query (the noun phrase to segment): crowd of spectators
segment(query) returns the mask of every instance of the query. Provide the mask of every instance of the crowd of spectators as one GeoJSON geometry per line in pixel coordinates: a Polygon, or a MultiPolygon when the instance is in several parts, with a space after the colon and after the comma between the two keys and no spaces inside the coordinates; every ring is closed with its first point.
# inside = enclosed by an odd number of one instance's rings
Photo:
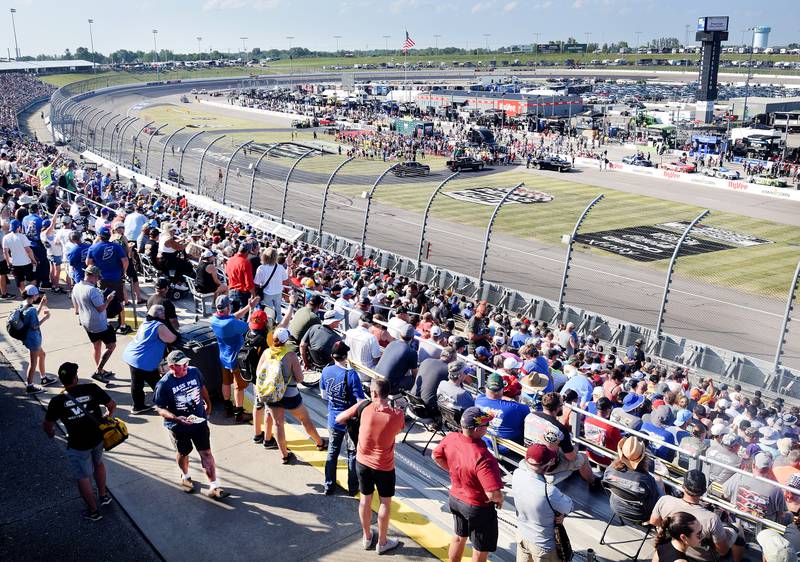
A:
{"type": "Polygon", "coordinates": [[[55,87],[45,83],[30,75],[22,73],[0,73],[0,126],[11,128],[17,127],[16,115],[19,111],[38,98],[51,94],[55,91],[55,87]]]}

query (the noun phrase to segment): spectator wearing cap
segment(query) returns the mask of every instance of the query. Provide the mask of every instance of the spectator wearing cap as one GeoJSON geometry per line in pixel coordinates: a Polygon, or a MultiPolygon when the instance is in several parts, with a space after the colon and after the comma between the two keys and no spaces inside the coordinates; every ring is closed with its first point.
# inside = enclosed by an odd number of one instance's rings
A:
{"type": "Polygon", "coordinates": [[[770,529],[766,529],[759,532],[756,539],[762,551],[761,553],[763,562],[796,562],[797,558],[797,548],[783,536],[775,530],[770,529]]]}
{"type": "Polygon", "coordinates": [[[421,337],[419,341],[418,358],[420,364],[429,358],[439,358],[442,352],[442,347],[447,346],[447,340],[444,336],[442,329],[437,325],[433,324],[428,331],[428,337],[421,337]]]}
{"type": "Polygon", "coordinates": [[[164,319],[167,327],[177,335],[179,331],[180,327],[176,309],[168,295],[171,283],[166,277],[161,277],[156,280],[154,294],[149,297],[146,304],[148,310],[155,305],[161,305],[164,309],[164,319]]]}
{"type": "Polygon", "coordinates": [[[409,390],[412,386],[417,375],[419,366],[417,353],[411,346],[414,340],[414,327],[407,323],[399,339],[392,341],[383,352],[375,368],[376,372],[386,378],[389,382],[392,394],[398,393],[400,389],[409,390]]]}
{"type": "Polygon", "coordinates": [[[611,492],[610,505],[613,512],[627,520],[639,523],[648,521],[654,506],[664,492],[663,486],[651,473],[651,464],[644,442],[635,436],[629,436],[624,438],[618,443],[616,459],[607,467],[603,475],[603,486],[611,492]]]}
{"type": "Polygon", "coordinates": [[[711,430],[712,440],[705,454],[710,459],[719,464],[706,463],[705,470],[709,480],[713,482],[725,483],[735,472],[727,467],[739,468],[741,465],[741,459],[738,453],[742,443],[741,439],[726,426],[722,424],[713,424],[711,430]]]}
{"type": "Polygon", "coordinates": [[[6,262],[11,268],[21,298],[24,298],[23,293],[23,287],[29,282],[35,282],[34,269],[38,263],[32,250],[30,241],[26,235],[22,233],[22,223],[15,219],[10,221],[9,231],[3,238],[2,242],[3,252],[6,262]]]}
{"type": "Polygon", "coordinates": [[[574,390],[577,394],[579,398],[579,407],[584,408],[592,399],[592,393],[594,386],[592,382],[589,378],[585,369],[581,368],[578,372],[565,383],[560,392],[563,396],[570,390],[574,390]]]}
{"type": "Polygon", "coordinates": [[[521,562],[560,562],[555,539],[555,525],[563,523],[564,518],[573,510],[573,500],[559,490],[556,486],[549,484],[545,475],[558,457],[555,451],[543,444],[537,443],[529,446],[526,451],[525,460],[514,472],[512,478],[512,488],[514,492],[514,503],[517,516],[517,560],[521,562]]]}
{"type": "Polygon", "coordinates": [[[626,349],[626,354],[625,363],[630,366],[635,370],[639,370],[642,366],[645,360],[645,354],[642,348],[644,341],[641,339],[637,339],[634,343],[626,349]]]}
{"type": "Polygon", "coordinates": [[[216,253],[210,249],[205,249],[201,254],[194,272],[195,288],[201,294],[208,294],[213,293],[215,298],[222,294],[228,292],[228,286],[219,279],[216,261],[216,253]]]}
{"type": "Polygon", "coordinates": [[[360,317],[356,326],[346,331],[344,335],[344,340],[350,350],[349,356],[351,360],[361,365],[370,369],[374,369],[383,351],[376,337],[370,331],[370,327],[373,319],[371,314],[365,314],[360,317]]]}
{"type": "Polygon", "coordinates": [[[441,382],[437,389],[437,405],[442,403],[451,408],[464,410],[474,405],[474,399],[471,393],[467,389],[463,388],[463,383],[467,375],[465,371],[465,364],[457,359],[447,364],[448,372],[447,380],[441,382]]]}
{"type": "MultiPolygon", "coordinates": [[[[775,485],[749,477],[740,473],[735,473],[724,484],[723,497],[731,502],[738,509],[755,516],[782,524],[786,524],[789,513],[783,490],[775,485]]],[[[766,480],[772,480],[772,458],[770,454],[765,452],[758,452],[753,459],[752,474],[766,480]]]]}
{"type": "MultiPolygon", "coordinates": [[[[613,408],[612,402],[604,396],[598,399],[596,403],[597,410],[597,414],[601,419],[589,416],[586,417],[584,423],[584,435],[587,441],[615,452],[622,437],[621,431],[616,427],[604,421],[609,419],[613,408]]],[[[593,461],[602,466],[608,466],[613,459],[600,453],[595,452],[591,449],[587,449],[587,455],[593,461]]]]}
{"type": "Polygon", "coordinates": [[[149,307],[144,321],[140,326],[134,337],[127,345],[122,356],[124,362],[129,366],[131,382],[132,412],[135,416],[152,410],[153,406],[146,403],[144,389],[145,382],[154,390],[161,377],[159,366],[166,350],[166,346],[176,341],[177,335],[167,324],[164,305],[154,304],[149,307]]]}
{"type": "Polygon", "coordinates": [[[471,354],[475,354],[478,347],[490,348],[492,344],[491,334],[485,320],[488,312],[488,304],[483,300],[475,309],[474,315],[469,319],[466,329],[467,338],[469,342],[468,350],[471,354]]]}
{"type": "Polygon", "coordinates": [[[309,329],[313,326],[322,323],[318,313],[323,303],[323,298],[319,295],[314,295],[307,301],[305,306],[297,310],[289,324],[289,331],[294,343],[299,344],[309,329]]]}
{"type": "Polygon", "coordinates": [[[142,297],[141,288],[139,283],[138,274],[134,265],[134,249],[124,233],[124,225],[122,221],[114,222],[111,241],[120,244],[123,249],[128,260],[128,266],[126,272],[127,277],[130,281],[133,292],[133,298],[136,299],[136,304],[145,304],[146,300],[142,297]]]}
{"type": "Polygon", "coordinates": [[[759,429],[759,441],[760,449],[763,451],[769,452],[773,460],[779,456],[779,452],[777,448],[777,442],[780,437],[780,433],[773,427],[766,426],[759,429]]]}
{"type": "Polygon", "coordinates": [[[701,529],[701,544],[696,548],[690,547],[686,552],[687,556],[697,560],[713,562],[726,555],[733,548],[733,560],[741,560],[744,550],[744,541],[739,539],[737,531],[732,527],[726,527],[716,512],[710,509],[702,500],[707,490],[707,480],[702,471],[694,469],[686,472],[684,477],[682,489],[683,493],[680,498],[667,494],[660,497],[656,503],[649,521],[652,526],[659,527],[668,518],[679,512],[684,512],[692,515],[699,521],[701,529]],[[743,544],[735,546],[736,541],[743,544]]]}
{"type": "Polygon", "coordinates": [[[634,392],[630,392],[625,395],[622,402],[622,406],[612,410],[611,420],[617,423],[624,425],[629,428],[638,431],[642,425],[642,413],[644,409],[646,401],[645,397],[634,392]]]}
{"type": "Polygon", "coordinates": [[[53,397],[48,404],[42,428],[51,439],[55,434],[55,423],[60,420],[67,429],[67,457],[72,478],[77,482],[78,489],[87,507],[81,516],[91,521],[97,521],[103,518],[98,509],[98,504],[105,506],[113,502],[106,489],[106,471],[103,461],[103,435],[98,426],[90,417],[103,418],[101,407],[105,407],[108,416],[112,416],[117,405],[104,390],[92,383],[81,383],[78,377],[78,364],[67,362],[59,366],[58,375],[65,391],[53,397]],[[97,486],[98,498],[95,497],[91,479],[93,478],[97,486]]]}
{"type": "Polygon", "coordinates": [[[47,259],[50,265],[49,280],[53,293],[63,293],[64,291],[60,286],[60,280],[61,266],[63,262],[64,246],[64,241],[63,237],[57,236],[56,225],[56,220],[45,219],[42,223],[42,229],[40,235],[40,240],[46,250],[47,259]]]}
{"type": "Polygon", "coordinates": [[[156,385],[154,400],[158,413],[163,419],[177,453],[177,463],[181,473],[180,488],[187,493],[193,493],[195,489],[189,470],[189,455],[195,447],[201,458],[201,463],[209,483],[208,496],[216,500],[220,500],[230,495],[219,483],[214,456],[211,451],[209,425],[207,419],[212,409],[212,404],[201,374],[197,368],[189,366],[190,360],[181,350],[174,350],[167,357],[168,371],[156,385]]]}
{"type": "MultiPolygon", "coordinates": [[[[39,213],[38,204],[32,204],[29,208],[28,214],[22,220],[22,227],[24,234],[28,237],[31,249],[36,259],[37,265],[34,269],[34,278],[38,286],[45,287],[49,286],[50,280],[50,263],[48,258],[47,251],[41,239],[41,233],[43,224],[43,220],[39,213]]],[[[30,203],[39,203],[35,199],[30,203]]]]}
{"type": "Polygon", "coordinates": [[[348,286],[343,288],[339,296],[334,303],[334,309],[341,313],[344,316],[350,313],[351,310],[355,308],[355,302],[354,298],[357,292],[353,288],[348,286]]]}
{"type": "Polygon", "coordinates": [[[69,266],[69,271],[73,284],[80,282],[83,278],[89,250],[91,247],[91,241],[83,237],[81,233],[74,230],[71,231],[69,240],[72,244],[72,248],[67,253],[67,262],[69,266]]]}
{"type": "Polygon", "coordinates": [[[100,288],[103,292],[110,291],[115,295],[115,300],[119,303],[118,312],[119,323],[117,329],[119,333],[124,335],[129,333],[133,330],[125,323],[124,304],[125,299],[124,290],[124,275],[128,267],[128,259],[125,251],[120,244],[110,241],[111,233],[109,227],[103,226],[98,230],[99,240],[90,247],[86,258],[86,266],[95,265],[99,268],[101,277],[100,288]]]}
{"type": "MultiPolygon", "coordinates": [[[[193,270],[191,264],[184,256],[187,244],[183,242],[178,238],[179,230],[175,224],[167,223],[163,223],[163,230],[159,236],[157,254],[155,262],[160,270],[167,276],[173,279],[176,284],[183,286],[185,291],[184,277],[193,275],[193,270]]],[[[242,305],[247,301],[245,297],[242,305]]]]}
{"type": "Polygon", "coordinates": [[[271,307],[275,312],[275,321],[280,323],[282,319],[282,311],[281,307],[283,287],[288,284],[288,274],[286,269],[283,264],[278,263],[278,254],[276,249],[270,246],[261,255],[261,263],[255,271],[254,283],[263,296],[263,301],[265,305],[271,307]]]}
{"type": "Polygon", "coordinates": [[[390,335],[394,340],[398,340],[402,339],[404,333],[407,331],[406,326],[410,326],[410,316],[408,310],[405,306],[399,306],[396,310],[393,316],[392,315],[387,323],[387,329],[390,335]]]}
{"type": "Polygon", "coordinates": [[[511,336],[510,341],[510,345],[513,349],[517,349],[521,350],[529,341],[531,337],[527,323],[521,322],[516,332],[511,336]]]}
{"type": "Polygon", "coordinates": [[[454,350],[450,347],[444,347],[439,358],[429,358],[419,363],[418,372],[411,391],[413,395],[422,400],[425,404],[427,411],[426,417],[438,418],[440,414],[437,407],[437,394],[440,384],[448,379],[448,368],[450,363],[456,360],[456,355],[454,350]]]}
{"type": "Polygon", "coordinates": [[[331,363],[331,352],[335,343],[343,339],[337,330],[343,319],[342,313],[336,310],[330,310],[325,313],[321,324],[314,325],[308,329],[300,342],[300,349],[304,367],[308,370],[320,370],[331,363]]]}
{"type": "Polygon", "coordinates": [[[21,292],[24,302],[19,306],[22,310],[22,319],[26,332],[22,343],[29,352],[29,362],[26,381],[26,393],[31,394],[42,392],[42,387],[55,383],[55,379],[46,375],[45,359],[46,355],[43,349],[43,338],[40,326],[50,318],[50,311],[47,305],[47,296],[41,295],[37,286],[31,284],[24,287],[21,292]],[[33,381],[37,368],[40,374],[41,386],[35,385],[33,381]],[[38,306],[33,305],[38,301],[38,306]]]}
{"type": "Polygon", "coordinates": [[[679,409],[675,414],[675,419],[673,424],[665,428],[674,436],[675,444],[679,444],[684,438],[690,435],[690,433],[687,429],[691,421],[691,412],[685,409],[679,409]]]}
{"type": "MultiPolygon", "coordinates": [[[[505,386],[502,376],[496,373],[490,373],[486,380],[484,394],[478,395],[475,400],[475,405],[493,417],[489,429],[489,433],[494,436],[523,444],[525,418],[530,412],[530,408],[526,405],[514,401],[502,399],[505,386]]],[[[508,454],[508,450],[505,446],[498,444],[498,451],[502,454],[508,454]]],[[[487,444],[492,443],[487,439],[487,444]]]]}
{"type": "Polygon", "coordinates": [[[449,499],[449,507],[454,519],[454,534],[449,547],[448,555],[450,560],[461,560],[468,537],[473,547],[472,561],[487,561],[490,552],[496,551],[498,536],[497,510],[501,509],[504,501],[502,476],[497,459],[491,454],[483,440],[491,419],[490,415],[473,406],[464,411],[460,421],[461,433],[453,432],[446,435],[432,453],[433,462],[450,473],[451,484],[449,499]]]}
{"type": "Polygon", "coordinates": [[[675,451],[664,444],[675,445],[675,436],[667,428],[672,416],[671,410],[669,406],[662,404],[657,407],[649,416],[649,420],[642,423],[640,431],[649,435],[665,443],[665,444],[656,443],[650,440],[647,444],[648,448],[655,456],[668,462],[672,462],[675,456],[675,451]]]}
{"type": "Polygon", "coordinates": [[[254,296],[249,299],[245,306],[231,314],[231,301],[227,295],[220,295],[215,302],[215,312],[211,319],[210,324],[218,343],[220,361],[222,368],[222,392],[226,417],[234,416],[236,423],[242,423],[250,420],[244,409],[244,392],[249,383],[242,378],[236,357],[244,344],[244,336],[249,329],[247,322],[242,320],[260,301],[259,297],[254,296]],[[235,382],[235,391],[231,402],[231,387],[235,382]]]}
{"type": "Polygon", "coordinates": [[[348,434],[346,425],[335,422],[337,416],[355,404],[366,399],[360,379],[356,371],[349,366],[347,359],[350,350],[345,342],[339,341],[334,344],[331,355],[334,362],[324,368],[321,375],[320,387],[328,403],[328,429],[329,433],[328,452],[325,467],[325,478],[323,493],[328,496],[334,494],[336,483],[336,470],[342,445],[346,445],[348,474],[347,481],[348,494],[354,496],[358,491],[358,479],[356,471],[356,445],[348,434]]]}
{"type": "Polygon", "coordinates": [[[229,296],[231,303],[231,309],[234,313],[246,305],[250,297],[256,294],[254,282],[254,273],[248,255],[250,251],[250,247],[249,243],[243,242],[237,248],[235,255],[228,259],[225,265],[225,272],[228,283],[229,292],[229,296]]]}
{"type": "Polygon", "coordinates": [[[104,369],[116,346],[116,336],[113,328],[108,324],[107,308],[114,302],[115,296],[112,292],[105,298],[103,293],[96,285],[100,278],[100,269],[94,265],[88,265],[85,270],[84,279],[73,287],[71,298],[74,313],[79,317],[79,322],[86,332],[93,347],[96,369],[91,378],[106,384],[114,375],[104,369]],[[105,345],[105,352],[101,349],[105,345]]]}

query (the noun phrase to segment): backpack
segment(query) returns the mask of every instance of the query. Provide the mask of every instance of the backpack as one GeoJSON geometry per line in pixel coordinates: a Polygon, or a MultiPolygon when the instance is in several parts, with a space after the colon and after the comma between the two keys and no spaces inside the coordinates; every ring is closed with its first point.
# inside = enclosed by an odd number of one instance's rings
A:
{"type": "Polygon", "coordinates": [[[256,377],[256,370],[260,356],[260,346],[258,345],[259,335],[252,335],[248,332],[243,346],[237,354],[236,362],[242,377],[245,381],[252,382],[256,377]]]}
{"type": "Polygon", "coordinates": [[[347,433],[353,444],[357,444],[359,439],[360,425],[361,417],[365,408],[372,403],[370,399],[368,399],[361,402],[357,408],[355,416],[347,421],[346,426],[347,433]]]}
{"type": "Polygon", "coordinates": [[[13,338],[22,341],[25,339],[28,332],[28,327],[25,322],[24,313],[25,309],[25,305],[21,305],[11,313],[8,318],[6,328],[9,335],[13,338]]]}
{"type": "Polygon", "coordinates": [[[258,394],[264,403],[272,403],[280,401],[283,397],[287,388],[287,382],[283,375],[282,364],[281,360],[288,350],[284,349],[275,350],[270,348],[265,353],[267,358],[257,375],[255,385],[255,389],[258,394]]]}

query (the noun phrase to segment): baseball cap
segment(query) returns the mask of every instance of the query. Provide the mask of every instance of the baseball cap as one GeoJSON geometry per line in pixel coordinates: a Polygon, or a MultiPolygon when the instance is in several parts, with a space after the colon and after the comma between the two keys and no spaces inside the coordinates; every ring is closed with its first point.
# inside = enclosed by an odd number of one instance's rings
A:
{"type": "Polygon", "coordinates": [[[714,423],[711,428],[710,432],[712,436],[717,437],[730,433],[730,429],[722,423],[714,423]]]}
{"type": "Polygon", "coordinates": [[[98,235],[103,236],[110,236],[111,234],[109,227],[105,226],[103,226],[98,229],[98,235]]]}
{"type": "Polygon", "coordinates": [[[414,337],[415,331],[414,326],[407,324],[400,330],[400,334],[403,339],[410,339],[414,337]]]}
{"type": "Polygon", "coordinates": [[[281,327],[276,329],[273,333],[273,341],[279,344],[282,344],[289,340],[290,336],[290,332],[285,328],[281,327]]]}
{"type": "Polygon", "coordinates": [[[459,336],[454,339],[452,345],[454,348],[459,349],[468,345],[466,338],[459,336]]]}
{"type": "Polygon", "coordinates": [[[310,298],[309,303],[313,305],[314,306],[318,306],[322,304],[324,302],[322,296],[318,294],[315,294],[310,298]]]}
{"type": "Polygon", "coordinates": [[[219,311],[224,310],[230,306],[230,298],[226,295],[221,295],[216,298],[215,304],[215,308],[219,311]]]}
{"type": "Polygon", "coordinates": [[[682,426],[691,419],[692,415],[690,411],[686,409],[682,409],[677,412],[675,421],[674,426],[682,426]]]}
{"type": "Polygon", "coordinates": [[[489,357],[492,355],[491,354],[487,348],[483,346],[480,346],[475,349],[475,354],[474,352],[475,357],[489,357]]]}
{"type": "Polygon", "coordinates": [[[84,273],[87,275],[100,275],[101,273],[100,269],[95,265],[93,264],[85,267],[84,273]]]}
{"type": "Polygon", "coordinates": [[[707,490],[707,481],[703,472],[696,469],[687,471],[685,475],[683,485],[684,489],[692,496],[703,496],[707,490]]]}
{"type": "Polygon", "coordinates": [[[457,379],[462,373],[464,371],[465,365],[462,361],[454,361],[448,364],[448,376],[453,379],[457,379]]]}
{"type": "Polygon", "coordinates": [[[536,443],[529,446],[526,451],[526,461],[532,464],[539,465],[547,465],[557,458],[557,453],[545,445],[540,443],[536,443]]]}
{"type": "Polygon", "coordinates": [[[336,310],[330,310],[325,312],[324,318],[322,322],[323,325],[330,325],[337,322],[343,320],[344,316],[342,313],[336,310]]]}
{"type": "Polygon", "coordinates": [[[266,312],[263,310],[257,309],[252,312],[249,318],[248,324],[251,329],[256,330],[265,329],[268,318],[266,312]]]}
{"type": "Polygon", "coordinates": [[[37,296],[40,292],[37,286],[30,284],[26,286],[25,286],[23,290],[23,293],[27,296],[37,296]]]}
{"type": "Polygon", "coordinates": [[[347,287],[342,290],[342,296],[350,296],[355,295],[355,290],[349,287],[347,287]]]}
{"type": "Polygon", "coordinates": [[[797,558],[796,553],[790,542],[776,531],[771,529],[765,529],[758,533],[756,539],[762,550],[762,554],[764,562],[795,562],[797,558]]]}
{"type": "Polygon", "coordinates": [[[216,256],[215,255],[215,254],[212,250],[208,249],[207,249],[203,251],[201,255],[201,259],[205,259],[216,256]]]}
{"type": "Polygon", "coordinates": [[[345,342],[340,340],[335,342],[332,348],[331,352],[331,356],[335,359],[345,359],[348,355],[350,348],[345,342]]]}
{"type": "Polygon", "coordinates": [[[732,433],[727,433],[722,437],[721,442],[722,445],[728,447],[732,447],[738,444],[741,444],[741,439],[736,434],[732,433]]]}
{"type": "Polygon", "coordinates": [[[186,365],[191,361],[182,351],[178,350],[173,350],[167,357],[167,365],[186,365]]]}
{"type": "Polygon", "coordinates": [[[484,412],[478,407],[473,406],[468,408],[463,412],[460,423],[463,428],[470,429],[475,429],[475,428],[488,426],[493,418],[491,414],[484,412]]]}
{"type": "Polygon", "coordinates": [[[508,357],[504,360],[503,367],[506,370],[518,369],[523,365],[519,361],[512,357],[508,357]]]}
{"type": "Polygon", "coordinates": [[[487,389],[495,392],[500,391],[505,387],[504,382],[500,374],[492,373],[487,377],[486,386],[487,389]]]}
{"type": "Polygon", "coordinates": [[[765,469],[771,466],[773,461],[772,457],[769,453],[762,451],[757,454],[754,459],[754,466],[760,469],[765,469]]]}
{"type": "Polygon", "coordinates": [[[435,325],[430,328],[430,333],[432,337],[437,337],[441,336],[442,332],[441,328],[435,325]]]}
{"type": "Polygon", "coordinates": [[[10,232],[15,232],[23,227],[21,221],[15,219],[11,221],[10,222],[10,232]]]}

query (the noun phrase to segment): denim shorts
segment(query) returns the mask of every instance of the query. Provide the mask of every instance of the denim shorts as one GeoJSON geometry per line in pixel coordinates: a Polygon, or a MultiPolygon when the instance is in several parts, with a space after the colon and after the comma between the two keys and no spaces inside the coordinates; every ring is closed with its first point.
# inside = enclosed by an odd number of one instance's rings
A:
{"type": "Polygon", "coordinates": [[[74,479],[78,480],[91,477],[94,473],[95,468],[102,463],[103,453],[104,449],[102,440],[98,445],[91,449],[85,450],[67,449],[67,455],[70,467],[71,474],[74,479]]]}
{"type": "Polygon", "coordinates": [[[53,264],[58,266],[62,265],[63,261],[63,256],[48,256],[48,258],[53,264]]]}

